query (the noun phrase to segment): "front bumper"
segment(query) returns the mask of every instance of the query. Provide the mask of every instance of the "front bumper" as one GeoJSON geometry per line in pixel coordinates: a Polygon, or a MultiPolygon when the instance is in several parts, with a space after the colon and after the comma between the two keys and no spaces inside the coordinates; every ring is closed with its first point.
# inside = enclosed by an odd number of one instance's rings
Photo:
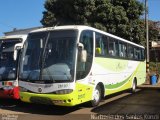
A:
{"type": "Polygon", "coordinates": [[[82,102],[78,100],[74,94],[74,92],[69,94],[60,95],[52,94],[40,94],[25,92],[20,92],[20,99],[24,102],[34,103],[47,104],[62,106],[74,106],[81,103],[82,102]]]}

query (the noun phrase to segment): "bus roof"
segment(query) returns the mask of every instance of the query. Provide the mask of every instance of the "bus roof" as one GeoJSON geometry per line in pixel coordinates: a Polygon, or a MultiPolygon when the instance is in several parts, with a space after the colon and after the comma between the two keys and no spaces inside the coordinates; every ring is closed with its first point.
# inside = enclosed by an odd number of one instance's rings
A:
{"type": "Polygon", "coordinates": [[[22,39],[23,43],[26,39],[27,37],[27,35],[11,35],[9,36],[4,36],[0,37],[0,40],[4,40],[13,39],[22,39]]]}
{"type": "Polygon", "coordinates": [[[82,31],[83,30],[90,30],[101,33],[106,35],[120,40],[121,41],[123,41],[130,44],[134,45],[138,47],[145,48],[141,45],[139,45],[137,44],[122,38],[106,32],[101,30],[99,30],[95,28],[83,25],[64,25],[66,26],[62,26],[48,27],[42,28],[35,30],[31,31],[30,33],[36,32],[51,31],[58,30],[73,29],[82,31]]]}

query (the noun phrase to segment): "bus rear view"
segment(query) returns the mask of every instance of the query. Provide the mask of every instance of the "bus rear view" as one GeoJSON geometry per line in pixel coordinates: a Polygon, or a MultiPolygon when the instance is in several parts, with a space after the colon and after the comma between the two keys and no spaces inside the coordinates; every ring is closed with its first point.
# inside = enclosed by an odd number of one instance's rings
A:
{"type": "MultiPolygon", "coordinates": [[[[23,37],[14,36],[14,37],[9,36],[5,36],[0,39],[0,97],[3,98],[10,98],[19,99],[19,94],[17,74],[18,64],[19,55],[19,51],[22,47],[23,37]]],[[[26,35],[25,38],[26,40],[26,35]]]]}

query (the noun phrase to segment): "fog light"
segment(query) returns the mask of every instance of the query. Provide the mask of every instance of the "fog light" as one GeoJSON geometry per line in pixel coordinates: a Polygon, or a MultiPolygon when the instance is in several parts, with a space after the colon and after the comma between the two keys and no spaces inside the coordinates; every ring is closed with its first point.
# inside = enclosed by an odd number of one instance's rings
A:
{"type": "Polygon", "coordinates": [[[55,104],[61,104],[65,102],[62,100],[53,100],[52,102],[55,104]]]}
{"type": "Polygon", "coordinates": [[[59,94],[68,94],[74,91],[71,89],[65,89],[63,90],[59,90],[54,93],[59,94]]]}

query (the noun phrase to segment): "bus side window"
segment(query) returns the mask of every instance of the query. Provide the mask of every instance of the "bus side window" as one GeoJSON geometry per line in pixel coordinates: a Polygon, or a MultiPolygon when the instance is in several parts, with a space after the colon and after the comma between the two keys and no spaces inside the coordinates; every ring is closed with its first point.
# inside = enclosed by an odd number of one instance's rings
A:
{"type": "Polygon", "coordinates": [[[109,38],[109,55],[114,57],[118,56],[118,41],[110,37],[109,38]]]}
{"type": "Polygon", "coordinates": [[[128,57],[129,59],[133,59],[134,55],[134,51],[133,46],[129,45],[128,45],[128,57]]]}
{"type": "Polygon", "coordinates": [[[142,54],[141,52],[142,58],[142,60],[145,60],[145,51],[146,50],[142,49],[141,50],[142,54]]]}
{"type": "Polygon", "coordinates": [[[96,55],[101,55],[102,51],[102,49],[100,45],[101,43],[99,42],[101,42],[99,37],[96,36],[96,50],[95,48],[96,52],[95,50],[96,55]]]}
{"type": "Polygon", "coordinates": [[[123,58],[126,58],[127,53],[126,55],[127,51],[127,48],[125,43],[121,42],[119,42],[119,56],[123,58]]]}
{"type": "Polygon", "coordinates": [[[95,35],[96,39],[96,43],[95,48],[96,46],[95,51],[95,55],[98,56],[106,56],[107,54],[107,37],[101,34],[97,33],[95,34],[96,36],[95,35]]]}
{"type": "Polygon", "coordinates": [[[143,59],[141,57],[141,50],[142,49],[138,48],[137,49],[138,54],[137,52],[138,56],[138,60],[139,60],[143,59]]]}
{"type": "Polygon", "coordinates": [[[115,56],[114,49],[114,41],[110,40],[109,43],[109,55],[111,56],[115,56]]]}
{"type": "Polygon", "coordinates": [[[108,54],[108,37],[107,36],[103,36],[103,40],[104,48],[103,53],[106,57],[108,54]]]}
{"type": "Polygon", "coordinates": [[[134,59],[138,59],[138,57],[137,52],[135,47],[134,49],[134,59]]]}
{"type": "Polygon", "coordinates": [[[135,49],[134,47],[134,59],[139,60],[141,60],[141,54],[140,49],[136,47],[135,49]]]}

